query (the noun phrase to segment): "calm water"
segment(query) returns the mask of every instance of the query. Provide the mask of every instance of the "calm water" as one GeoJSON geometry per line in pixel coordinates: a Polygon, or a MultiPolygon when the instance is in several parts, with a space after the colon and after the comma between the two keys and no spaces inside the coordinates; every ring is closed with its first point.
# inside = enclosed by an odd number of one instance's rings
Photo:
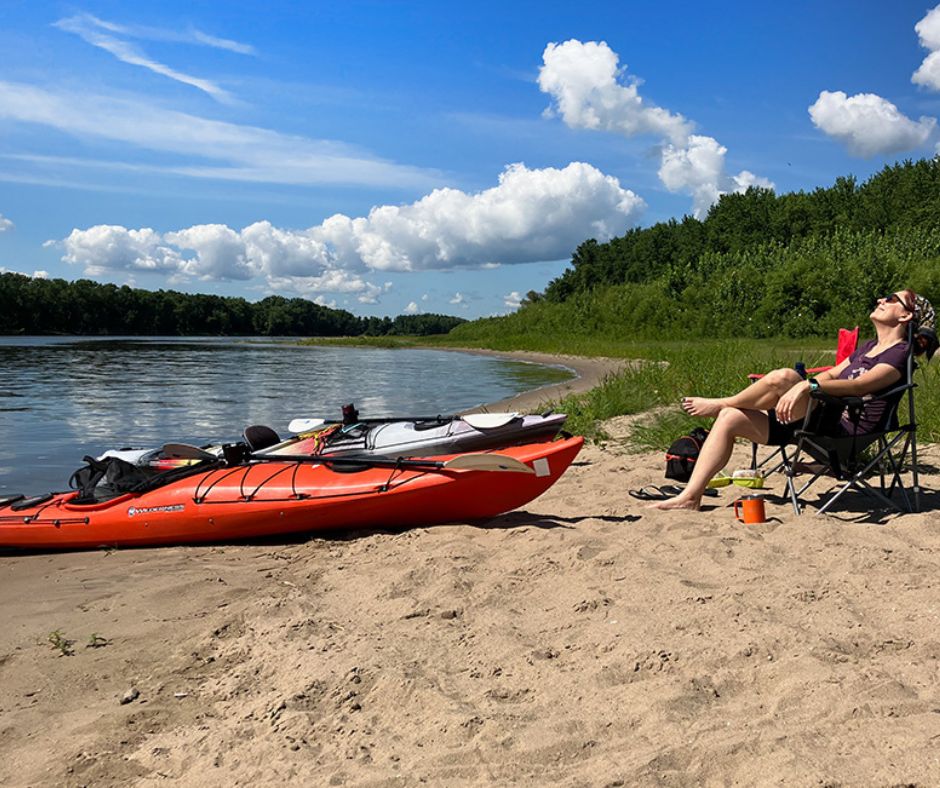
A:
{"type": "Polygon", "coordinates": [[[433,415],[454,412],[568,378],[570,373],[561,369],[466,354],[428,350],[300,347],[281,342],[250,342],[228,339],[101,339],[0,337],[0,493],[35,493],[66,488],[69,474],[81,465],[83,454],[97,455],[110,448],[158,446],[171,440],[199,444],[236,440],[248,424],[267,424],[284,435],[288,421],[298,416],[339,418],[342,404],[354,401],[362,416],[433,415]]]}

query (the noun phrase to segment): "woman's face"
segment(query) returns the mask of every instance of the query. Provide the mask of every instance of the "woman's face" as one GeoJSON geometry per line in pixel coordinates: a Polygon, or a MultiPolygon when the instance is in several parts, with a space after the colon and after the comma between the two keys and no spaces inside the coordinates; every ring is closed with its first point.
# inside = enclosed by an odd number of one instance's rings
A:
{"type": "Polygon", "coordinates": [[[901,322],[905,316],[913,313],[912,307],[908,302],[907,294],[903,292],[896,292],[877,299],[876,304],[869,317],[874,321],[890,324],[896,324],[901,322]]]}

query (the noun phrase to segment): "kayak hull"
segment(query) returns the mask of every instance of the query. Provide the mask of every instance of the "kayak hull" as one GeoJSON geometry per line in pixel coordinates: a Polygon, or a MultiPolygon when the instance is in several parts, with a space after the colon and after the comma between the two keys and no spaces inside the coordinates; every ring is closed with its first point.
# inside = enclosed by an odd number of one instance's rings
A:
{"type": "Polygon", "coordinates": [[[342,473],[325,465],[276,461],[203,471],[147,493],[124,495],[101,504],[73,505],[74,493],[61,493],[35,506],[15,511],[13,506],[0,507],[0,547],[27,549],[75,549],[105,546],[144,546],[234,541],[296,533],[346,530],[370,527],[404,527],[489,518],[524,505],[546,491],[562,475],[583,446],[582,437],[505,448],[498,452],[518,460],[537,471],[531,474],[477,470],[400,470],[376,467],[342,473]]]}

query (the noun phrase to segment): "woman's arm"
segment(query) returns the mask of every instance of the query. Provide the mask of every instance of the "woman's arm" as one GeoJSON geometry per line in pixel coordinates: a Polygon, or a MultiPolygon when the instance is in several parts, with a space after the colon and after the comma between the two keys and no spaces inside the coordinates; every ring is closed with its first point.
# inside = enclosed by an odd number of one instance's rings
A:
{"type": "MultiPolygon", "coordinates": [[[[878,364],[866,373],[855,379],[841,380],[829,376],[829,372],[816,376],[815,380],[819,385],[819,390],[832,396],[839,397],[854,396],[859,397],[888,388],[901,379],[901,373],[894,367],[887,363],[878,364]]],[[[809,380],[802,380],[781,396],[775,407],[776,415],[783,424],[804,416],[812,388],[809,380]]],[[[844,366],[834,368],[840,371],[844,366]]]]}
{"type": "MultiPolygon", "coordinates": [[[[864,396],[887,388],[898,382],[901,378],[901,372],[889,364],[883,363],[876,365],[866,373],[854,379],[840,380],[829,374],[836,370],[831,370],[816,377],[819,384],[819,390],[836,397],[851,396],[864,396]]],[[[843,362],[842,367],[848,362],[843,362]]]]}

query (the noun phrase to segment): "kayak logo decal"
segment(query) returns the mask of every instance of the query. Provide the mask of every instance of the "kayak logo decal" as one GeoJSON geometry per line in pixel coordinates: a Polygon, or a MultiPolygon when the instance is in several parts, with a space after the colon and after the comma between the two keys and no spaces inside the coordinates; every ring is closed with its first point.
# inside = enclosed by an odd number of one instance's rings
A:
{"type": "Polygon", "coordinates": [[[533,468],[537,477],[549,476],[551,472],[547,458],[538,458],[533,463],[533,468]]]}
{"type": "Polygon", "coordinates": [[[129,507],[127,513],[129,517],[134,517],[138,515],[143,515],[157,513],[179,512],[184,510],[184,504],[178,504],[176,505],[168,505],[149,507],[129,507]]]}

